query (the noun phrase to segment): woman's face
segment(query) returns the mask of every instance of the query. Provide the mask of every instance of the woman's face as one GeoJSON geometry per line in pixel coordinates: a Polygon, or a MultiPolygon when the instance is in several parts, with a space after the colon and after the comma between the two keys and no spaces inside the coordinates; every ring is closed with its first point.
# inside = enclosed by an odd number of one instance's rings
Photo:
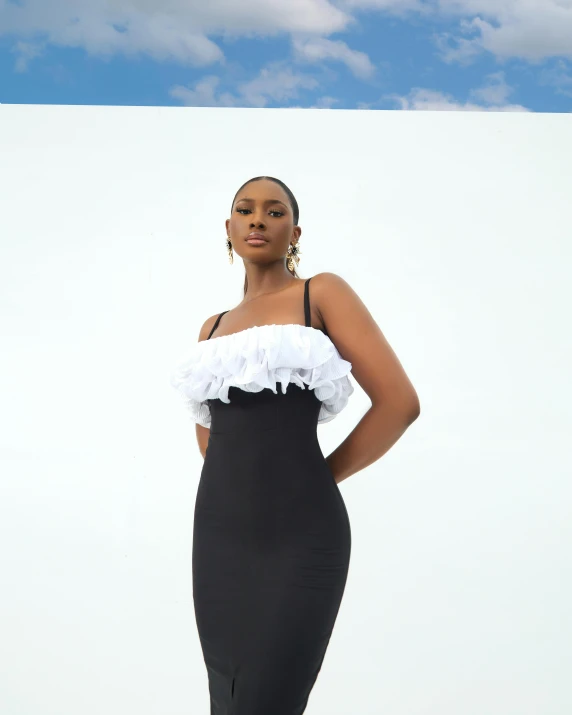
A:
{"type": "Polygon", "coordinates": [[[226,221],[227,234],[231,240],[234,251],[245,260],[261,261],[276,260],[286,255],[290,243],[296,244],[302,231],[299,226],[294,226],[294,218],[288,196],[279,184],[269,180],[260,180],[249,183],[241,189],[235,200],[230,219],[226,221]],[[261,234],[267,241],[259,245],[249,244],[246,239],[253,232],[261,234]]]}

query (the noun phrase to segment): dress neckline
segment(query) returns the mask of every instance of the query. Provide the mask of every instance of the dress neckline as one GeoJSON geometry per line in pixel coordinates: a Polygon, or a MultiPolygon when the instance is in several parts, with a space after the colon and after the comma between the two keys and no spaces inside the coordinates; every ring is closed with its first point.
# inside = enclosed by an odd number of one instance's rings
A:
{"type": "Polygon", "coordinates": [[[257,329],[273,327],[297,327],[301,329],[314,331],[322,335],[332,343],[331,339],[321,330],[312,326],[308,326],[297,323],[288,323],[286,324],[268,324],[253,326],[225,335],[208,338],[198,343],[199,344],[221,340],[225,338],[229,338],[243,334],[257,329]]]}
{"type": "Polygon", "coordinates": [[[204,341],[198,343],[241,335],[250,331],[266,327],[292,327],[297,326],[301,328],[313,330],[320,333],[326,337],[329,342],[333,344],[326,330],[322,330],[315,328],[311,325],[311,315],[309,295],[309,285],[311,278],[305,279],[304,292],[304,308],[305,324],[294,323],[282,324],[268,324],[257,326],[252,326],[236,332],[221,336],[211,337],[217,329],[221,319],[229,310],[223,312],[218,315],[217,319],[208,336],[204,341]]]}

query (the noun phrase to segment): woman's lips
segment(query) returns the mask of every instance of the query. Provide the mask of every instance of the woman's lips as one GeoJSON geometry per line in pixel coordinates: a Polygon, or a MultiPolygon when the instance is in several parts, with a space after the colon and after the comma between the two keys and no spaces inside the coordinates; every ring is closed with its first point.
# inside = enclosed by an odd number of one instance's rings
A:
{"type": "Polygon", "coordinates": [[[269,241],[261,234],[257,233],[253,233],[248,236],[246,240],[249,244],[254,245],[261,245],[269,241]]]}

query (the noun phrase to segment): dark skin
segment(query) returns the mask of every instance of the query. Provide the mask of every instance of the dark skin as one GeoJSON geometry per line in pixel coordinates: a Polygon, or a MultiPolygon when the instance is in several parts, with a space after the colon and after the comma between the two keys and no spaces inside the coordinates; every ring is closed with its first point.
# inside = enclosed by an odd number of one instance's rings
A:
{"type": "MultiPolygon", "coordinates": [[[[352,376],[369,397],[372,404],[349,435],[326,459],[336,484],[376,461],[389,450],[420,414],[420,403],[416,392],[397,357],[364,303],[344,279],[333,273],[325,272],[313,275],[310,285],[311,326],[319,330],[327,330],[328,336],[344,359],[352,363],[352,376]]],[[[236,254],[242,258],[248,279],[248,290],[241,303],[223,316],[211,339],[238,332],[256,325],[304,323],[303,293],[306,279],[294,278],[286,266],[288,246],[299,241],[302,229],[294,224],[292,209],[287,195],[279,185],[269,180],[259,180],[244,187],[237,197],[233,206],[231,218],[226,220],[226,228],[236,254]],[[244,240],[254,230],[268,237],[268,242],[261,246],[252,246],[244,240]]],[[[205,457],[211,430],[196,423],[196,434],[201,454],[205,457]]],[[[218,312],[206,320],[200,330],[199,341],[206,340],[218,316],[218,312]]]]}
{"type": "Polygon", "coordinates": [[[263,295],[285,289],[301,280],[292,276],[286,265],[286,255],[290,244],[295,245],[299,240],[302,230],[300,226],[295,226],[292,209],[288,196],[281,186],[269,180],[260,180],[246,185],[237,196],[234,203],[231,218],[226,220],[226,231],[232,243],[234,253],[243,260],[249,287],[240,306],[263,295]],[[252,231],[261,232],[269,241],[262,246],[252,246],[244,240],[252,231]]]}

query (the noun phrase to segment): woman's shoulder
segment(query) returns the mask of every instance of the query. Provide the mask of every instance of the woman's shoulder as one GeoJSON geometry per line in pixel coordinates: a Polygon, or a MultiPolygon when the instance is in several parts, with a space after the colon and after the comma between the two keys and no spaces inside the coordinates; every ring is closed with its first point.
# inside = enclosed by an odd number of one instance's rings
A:
{"type": "MultiPolygon", "coordinates": [[[[200,342],[204,340],[207,340],[219,317],[223,313],[217,313],[212,315],[205,320],[200,329],[199,334],[198,341],[200,342]]],[[[228,311],[222,311],[225,312],[230,312],[228,311]]]]}
{"type": "Polygon", "coordinates": [[[351,288],[345,279],[333,272],[321,272],[311,277],[310,284],[310,290],[314,297],[326,301],[334,299],[338,296],[343,297],[351,288]]]}

